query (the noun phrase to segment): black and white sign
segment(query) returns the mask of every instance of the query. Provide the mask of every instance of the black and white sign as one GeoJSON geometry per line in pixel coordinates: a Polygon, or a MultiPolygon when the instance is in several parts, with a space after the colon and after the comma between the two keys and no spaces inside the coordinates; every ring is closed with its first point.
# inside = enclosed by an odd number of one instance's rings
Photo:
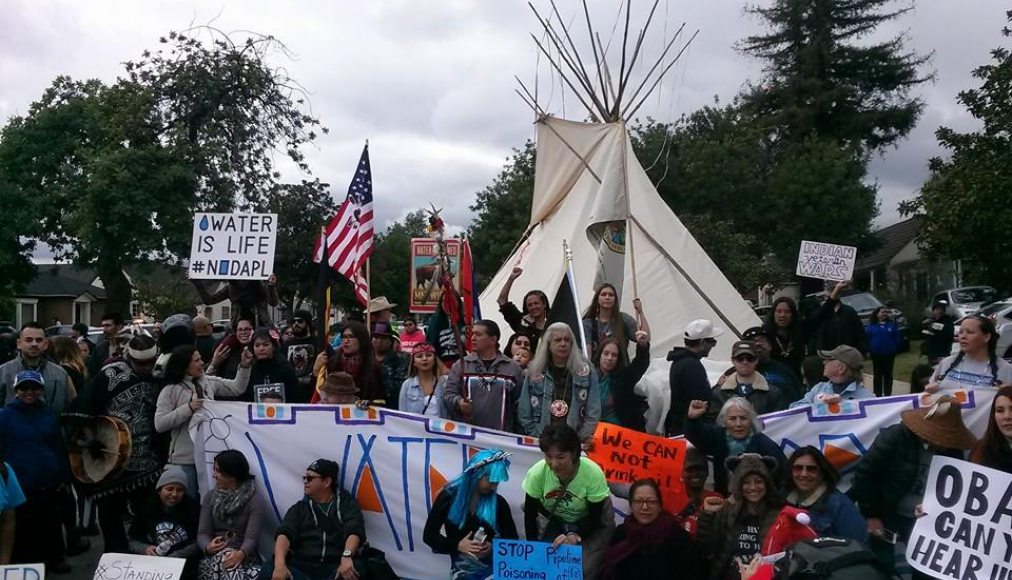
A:
{"type": "Polygon", "coordinates": [[[930,467],[923,505],[924,516],[918,519],[907,544],[906,559],[912,567],[935,578],[959,580],[973,579],[1012,580],[1012,475],[960,460],[935,455],[930,467]]]}
{"type": "Polygon", "coordinates": [[[107,553],[102,555],[92,580],[180,580],[186,560],[182,558],[175,558],[116,553],[107,553]]]}
{"type": "Polygon", "coordinates": [[[796,272],[798,276],[835,281],[843,281],[852,279],[856,259],[857,247],[809,241],[802,241],[800,248],[796,272]]]}
{"type": "Polygon", "coordinates": [[[197,213],[194,217],[189,273],[190,279],[267,279],[273,271],[278,221],[277,214],[207,213],[197,213]]]}

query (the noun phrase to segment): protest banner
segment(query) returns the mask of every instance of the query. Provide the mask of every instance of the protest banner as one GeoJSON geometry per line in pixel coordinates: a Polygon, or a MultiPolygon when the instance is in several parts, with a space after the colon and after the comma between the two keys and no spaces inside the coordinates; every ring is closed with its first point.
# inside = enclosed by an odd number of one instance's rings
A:
{"type": "MultiPolygon", "coordinates": [[[[357,498],[363,512],[369,543],[385,552],[388,560],[400,577],[420,579],[446,578],[449,568],[449,557],[433,553],[422,541],[425,519],[439,490],[461,472],[472,453],[480,449],[497,448],[511,452],[510,479],[499,485],[498,491],[512,506],[514,520],[522,530],[524,493],[521,484],[527,471],[543,457],[534,438],[468,426],[456,422],[385,409],[361,409],[351,406],[262,404],[210,401],[192,419],[190,429],[202,489],[211,489],[213,456],[224,449],[238,449],[249,459],[258,489],[269,506],[259,549],[271,554],[275,527],[288,508],[303,497],[302,475],[308,464],[319,457],[332,458],[341,465],[339,485],[357,498]]],[[[902,395],[857,401],[852,405],[795,408],[762,416],[765,434],[774,439],[788,455],[805,444],[818,447],[845,476],[840,489],[847,490],[852,472],[881,430],[898,422],[901,411],[932,404],[928,395],[902,395]]],[[[962,402],[963,422],[979,437],[985,429],[994,389],[949,392],[962,402]]],[[[612,498],[620,522],[629,511],[626,500],[612,498]]]]}
{"type": "Polygon", "coordinates": [[[0,566],[0,579],[5,580],[45,580],[45,565],[41,563],[37,564],[26,564],[4,565],[0,566]]]}
{"type": "Polygon", "coordinates": [[[562,545],[553,549],[550,543],[495,539],[493,543],[493,580],[539,579],[544,580],[581,580],[583,576],[582,546],[562,545]]]}
{"type": "Polygon", "coordinates": [[[907,544],[906,559],[912,567],[934,578],[960,580],[973,579],[1012,580],[1012,475],[957,459],[935,455],[930,466],[922,507],[925,515],[917,520],[907,544]]]}
{"type": "Polygon", "coordinates": [[[278,221],[277,214],[207,213],[195,213],[188,274],[191,279],[267,279],[273,271],[278,221]]]}
{"type": "Polygon", "coordinates": [[[799,252],[796,273],[799,276],[835,281],[843,281],[852,279],[856,259],[857,247],[810,241],[802,241],[799,252]]]}
{"type": "MultiPolygon", "coordinates": [[[[428,238],[412,238],[411,243],[409,306],[409,313],[434,313],[441,296],[440,282],[436,279],[438,244],[435,240],[428,238]]],[[[445,244],[454,286],[459,292],[461,288],[459,272],[461,244],[459,239],[446,239],[445,244]]]]}
{"type": "Polygon", "coordinates": [[[687,443],[684,439],[670,439],[646,434],[604,422],[599,422],[593,437],[593,445],[587,455],[604,469],[607,482],[628,485],[640,479],[651,478],[658,482],[661,489],[665,508],[672,512],[678,512],[688,503],[681,477],[687,443]]]}
{"type": "Polygon", "coordinates": [[[118,553],[105,553],[101,557],[92,580],[177,580],[181,578],[186,560],[182,558],[174,558],[118,553]]]}

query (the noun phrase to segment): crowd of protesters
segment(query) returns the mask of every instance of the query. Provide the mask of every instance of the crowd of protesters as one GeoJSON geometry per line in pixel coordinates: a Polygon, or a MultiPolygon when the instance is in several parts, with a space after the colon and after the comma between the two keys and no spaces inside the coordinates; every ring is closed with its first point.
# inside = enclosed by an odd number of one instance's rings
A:
{"type": "MultiPolygon", "coordinates": [[[[303,475],[305,497],[284,514],[271,551],[258,550],[267,512],[246,457],[234,449],[215,456],[210,489],[199,482],[188,424],[208,400],[377,406],[523,435],[538,441],[543,458],[523,475],[522,527],[498,487],[509,479],[509,453],[494,449],[479,451],[433,501],[422,538],[435,554],[447,554],[452,578],[491,578],[491,540],[516,538],[581,546],[586,578],[617,578],[639,573],[720,580],[750,576],[753,561],[784,508],[805,510],[817,535],[846,538],[869,549],[891,570],[895,546],[888,535],[909,536],[925,490],[926,465],[935,454],[961,458],[1012,473],[1012,386],[1012,367],[994,353],[998,334],[989,318],[969,317],[961,322],[957,355],[929,345],[930,368],[920,376],[924,392],[938,395],[932,406],[903,412],[900,422],[880,433],[858,466],[849,493],[837,488],[841,475],[817,447],[801,447],[787,458],[778,442],[765,435],[759,415],[785,409],[891,395],[892,359],[900,346],[898,329],[882,308],[865,325],[840,298],[841,283],[806,321],[791,298],[778,298],[764,325],[746,330],[730,343],[731,368],[712,381],[702,363],[725,333],[710,320],[696,319],[684,327],[683,342],[668,353],[670,401],[658,429],[666,436],[684,436],[692,446],[676,479],[689,504],[664,506],[665,490],[654,480],[638,480],[621,492],[629,515],[616,527],[610,487],[600,466],[586,456],[599,422],[645,432],[646,399],[634,389],[650,365],[650,328],[640,300],[633,300],[633,314],[621,312],[619,291],[608,283],[597,288],[578,328],[553,318],[548,296],[537,288],[526,293],[521,309],[509,301],[510,288],[523,272],[516,268],[498,298],[510,337],[491,319],[445,333],[427,333],[409,316],[398,333],[390,303],[380,296],[371,303],[367,316],[349,314],[328,342],[313,334],[313,313],[296,310],[286,327],[276,328],[259,308],[234,316],[230,333],[216,342],[207,318],[176,315],[163,320],[156,337],[130,330],[115,312],[102,316],[103,339],[93,344],[81,328],[76,338],[47,338],[41,325],[27,322],[18,332],[15,357],[0,367],[0,564],[45,562],[50,573],[69,573],[68,557],[86,550],[96,515],[105,551],[185,558],[188,579],[393,578],[369,544],[356,499],[338,485],[340,465],[329,459],[314,460],[303,475]],[[72,475],[71,458],[82,442],[70,435],[91,426],[95,417],[110,418],[129,434],[133,451],[111,476],[88,482],[72,475]],[[984,437],[978,442],[962,422],[959,403],[946,395],[955,389],[998,388],[984,437]],[[873,361],[873,389],[864,387],[865,357],[873,361]]],[[[942,335],[953,328],[940,313],[925,331],[942,335]]],[[[223,292],[247,292],[229,285],[223,292]]]]}

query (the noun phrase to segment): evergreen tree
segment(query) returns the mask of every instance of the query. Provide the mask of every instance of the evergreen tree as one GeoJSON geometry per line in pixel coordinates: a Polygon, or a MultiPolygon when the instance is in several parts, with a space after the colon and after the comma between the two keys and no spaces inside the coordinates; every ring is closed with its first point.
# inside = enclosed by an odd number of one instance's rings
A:
{"type": "Polygon", "coordinates": [[[910,10],[913,6],[891,9],[892,0],[775,0],[767,7],[750,7],[747,11],[761,18],[769,28],[766,33],[748,37],[739,44],[739,50],[764,61],[764,79],[744,95],[745,105],[778,137],[792,141],[800,141],[813,135],[834,140],[862,156],[894,144],[912,129],[923,107],[921,99],[910,96],[911,89],[930,78],[918,71],[930,57],[906,51],[903,35],[881,42],[865,42],[866,38],[880,25],[891,21],[910,10]]]}

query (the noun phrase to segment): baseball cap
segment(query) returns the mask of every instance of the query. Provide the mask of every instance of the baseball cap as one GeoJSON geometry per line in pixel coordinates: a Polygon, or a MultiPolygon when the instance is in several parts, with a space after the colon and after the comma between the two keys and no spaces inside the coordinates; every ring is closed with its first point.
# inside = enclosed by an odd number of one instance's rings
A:
{"type": "Polygon", "coordinates": [[[772,340],[771,333],[765,328],[761,326],[754,326],[745,330],[742,335],[742,339],[748,341],[754,341],[758,337],[763,337],[768,340],[772,340]]]}
{"type": "Polygon", "coordinates": [[[30,384],[34,384],[43,389],[45,384],[42,374],[37,371],[31,370],[23,370],[16,375],[13,387],[16,390],[25,388],[30,384]]]}
{"type": "Polygon", "coordinates": [[[732,358],[736,357],[740,354],[750,354],[754,357],[757,356],[754,343],[747,340],[743,340],[735,343],[732,347],[732,358]]]}
{"type": "Polygon", "coordinates": [[[321,458],[312,462],[306,469],[309,471],[315,472],[323,477],[330,477],[336,484],[339,474],[339,467],[337,463],[331,460],[321,458]]]}
{"type": "Polygon", "coordinates": [[[858,371],[862,368],[864,360],[863,355],[856,349],[847,345],[841,345],[831,350],[822,350],[818,351],[819,356],[825,360],[838,360],[853,370],[858,371]]]}
{"type": "Polygon", "coordinates": [[[691,321],[685,328],[683,337],[687,340],[701,340],[711,338],[715,338],[724,333],[723,329],[715,327],[711,321],[706,319],[699,319],[691,321]]]}

